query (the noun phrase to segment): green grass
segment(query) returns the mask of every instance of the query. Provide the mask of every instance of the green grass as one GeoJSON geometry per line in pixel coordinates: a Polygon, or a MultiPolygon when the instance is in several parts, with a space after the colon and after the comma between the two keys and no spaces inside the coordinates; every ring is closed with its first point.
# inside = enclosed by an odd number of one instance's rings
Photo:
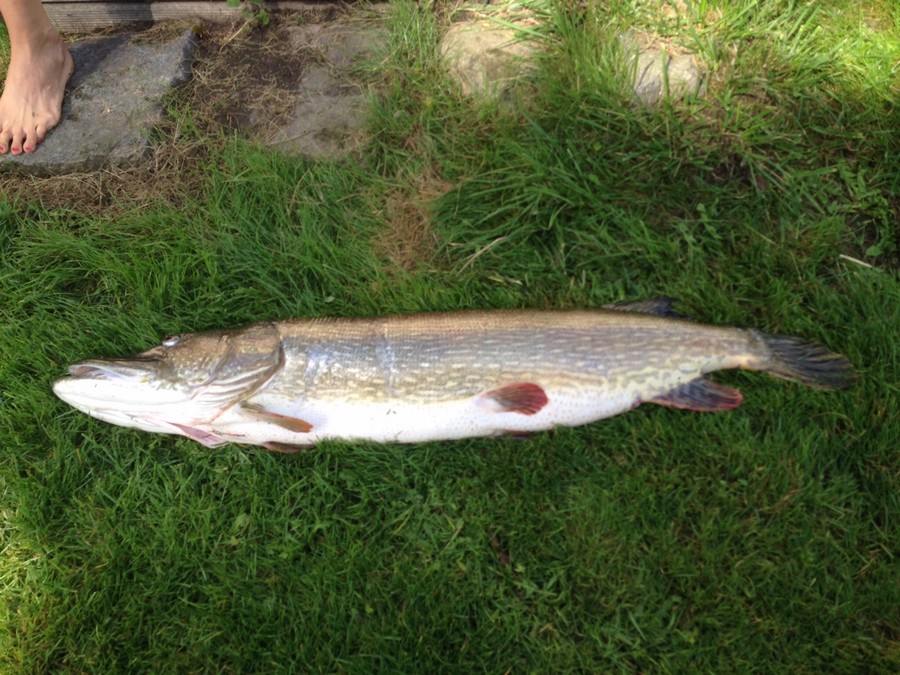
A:
{"type": "Polygon", "coordinates": [[[39,196],[0,202],[0,668],[1,672],[552,672],[894,672],[900,667],[898,557],[900,410],[900,120],[896,106],[900,16],[890,2],[695,2],[693,12],[661,15],[650,2],[611,2],[607,13],[579,3],[542,2],[537,33],[545,51],[531,87],[513,111],[462,100],[438,65],[436,41],[444,26],[428,3],[396,3],[389,16],[391,55],[378,65],[384,92],[373,104],[372,143],[358,162],[326,163],[284,158],[236,139],[204,138],[182,103],[171,111],[207,148],[204,184],[177,203],[115,204],[108,214],[43,208],[39,196]],[[750,326],[819,340],[848,355],[862,375],[858,386],[845,392],[820,392],[760,375],[723,373],[715,379],[742,388],[747,401],[730,414],[702,415],[649,406],[599,423],[518,441],[487,439],[403,447],[329,443],[294,457],[230,445],[212,452],[190,441],[114,427],[75,412],[53,397],[49,385],[77,358],[128,354],[155,344],[165,334],[295,316],[350,315],[464,308],[586,306],[662,295],[680,297],[680,310],[709,322],[750,326]],[[612,36],[633,25],[695,50],[713,73],[705,99],[648,111],[633,108],[617,74],[624,67],[612,36]],[[399,267],[378,243],[416,229],[427,228],[434,243],[399,267]],[[397,212],[392,199],[417,203],[445,184],[450,189],[423,208],[397,212]]]}

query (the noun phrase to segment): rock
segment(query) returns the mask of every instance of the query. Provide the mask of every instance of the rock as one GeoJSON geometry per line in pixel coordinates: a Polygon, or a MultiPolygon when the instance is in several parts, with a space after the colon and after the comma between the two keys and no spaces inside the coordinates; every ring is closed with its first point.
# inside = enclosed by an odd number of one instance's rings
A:
{"type": "Polygon", "coordinates": [[[34,153],[18,156],[0,155],[0,172],[17,171],[39,175],[53,175],[98,169],[102,167],[135,165],[146,157],[150,147],[149,134],[163,117],[162,98],[172,87],[190,78],[192,60],[197,46],[196,36],[189,30],[179,37],[161,44],[134,44],[125,35],[82,41],[69,46],[75,65],[75,72],[68,86],[60,123],[50,132],[34,153]]]}
{"type": "Polygon", "coordinates": [[[635,98],[646,106],[658,105],[667,95],[672,101],[691,96],[702,96],[705,90],[703,75],[691,54],[677,54],[670,50],[638,40],[632,32],[620,36],[620,41],[628,56],[629,62],[635,68],[633,84],[635,98]]]}
{"type": "Polygon", "coordinates": [[[468,96],[485,97],[500,96],[511,88],[528,73],[530,62],[535,50],[534,46],[527,42],[518,41],[517,31],[488,20],[459,22],[450,26],[442,41],[441,54],[451,76],[459,85],[463,94],[468,96]]]}
{"type": "Polygon", "coordinates": [[[295,46],[319,51],[326,61],[336,69],[346,69],[371,55],[384,46],[385,36],[384,29],[374,24],[352,23],[314,24],[302,26],[295,26],[290,29],[290,39],[295,46]]]}
{"type": "Polygon", "coordinates": [[[314,158],[337,159],[359,148],[364,143],[364,132],[369,106],[365,88],[353,80],[349,71],[361,61],[384,47],[386,36],[382,26],[369,23],[334,23],[290,27],[289,38],[296,49],[312,50],[318,57],[319,63],[306,71],[297,86],[298,101],[287,123],[280,126],[267,138],[267,143],[287,154],[301,155],[314,158]]]}

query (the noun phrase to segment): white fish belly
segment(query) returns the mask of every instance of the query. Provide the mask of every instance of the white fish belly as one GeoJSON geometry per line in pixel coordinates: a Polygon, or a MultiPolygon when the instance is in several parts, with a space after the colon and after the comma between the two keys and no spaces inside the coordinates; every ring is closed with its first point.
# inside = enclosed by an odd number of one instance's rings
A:
{"type": "Polygon", "coordinates": [[[404,443],[498,435],[510,432],[529,432],[545,430],[558,426],[576,426],[621,413],[634,407],[639,400],[635,393],[624,392],[611,396],[595,392],[564,393],[547,391],[549,402],[536,414],[500,411],[479,397],[459,401],[428,404],[402,402],[321,402],[309,401],[292,405],[268,400],[264,395],[253,399],[253,403],[271,412],[304,420],[313,427],[308,433],[296,432],[273,423],[250,416],[236,408],[227,412],[205,429],[224,439],[246,444],[280,443],[298,445],[307,445],[330,439],[349,439],[404,443]]]}

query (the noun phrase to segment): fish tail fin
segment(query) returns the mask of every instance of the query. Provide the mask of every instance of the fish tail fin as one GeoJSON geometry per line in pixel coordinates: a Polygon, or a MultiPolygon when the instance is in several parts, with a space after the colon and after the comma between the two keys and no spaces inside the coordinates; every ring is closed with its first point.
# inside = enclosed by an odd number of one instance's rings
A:
{"type": "Polygon", "coordinates": [[[770,352],[770,357],[767,363],[760,369],[779,377],[799,382],[808,386],[823,389],[839,389],[851,386],[857,378],[852,366],[846,357],[832,351],[823,345],[804,341],[798,338],[784,335],[762,333],[754,330],[757,337],[763,342],[770,352]]]}

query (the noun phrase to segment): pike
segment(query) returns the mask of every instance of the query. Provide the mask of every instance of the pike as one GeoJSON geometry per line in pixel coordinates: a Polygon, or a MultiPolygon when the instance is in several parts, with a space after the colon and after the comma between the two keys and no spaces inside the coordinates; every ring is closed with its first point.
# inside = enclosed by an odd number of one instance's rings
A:
{"type": "Polygon", "coordinates": [[[849,387],[855,379],[849,360],[823,346],[796,338],[746,329],[698,324],[674,313],[671,299],[615,304],[592,310],[511,310],[401,315],[376,318],[319,318],[257,323],[242,328],[170,336],[158,346],[128,358],[90,359],[77,362],[52,386],[57,396],[79,410],[106,422],[153,432],[183,435],[212,448],[231,441],[289,453],[329,438],[404,443],[535,432],[559,426],[578,426],[627,411],[645,402],[695,411],[731,410],[742,403],[740,391],[705,378],[706,373],[726,369],[757,370],[820,389],[849,387]]]}

